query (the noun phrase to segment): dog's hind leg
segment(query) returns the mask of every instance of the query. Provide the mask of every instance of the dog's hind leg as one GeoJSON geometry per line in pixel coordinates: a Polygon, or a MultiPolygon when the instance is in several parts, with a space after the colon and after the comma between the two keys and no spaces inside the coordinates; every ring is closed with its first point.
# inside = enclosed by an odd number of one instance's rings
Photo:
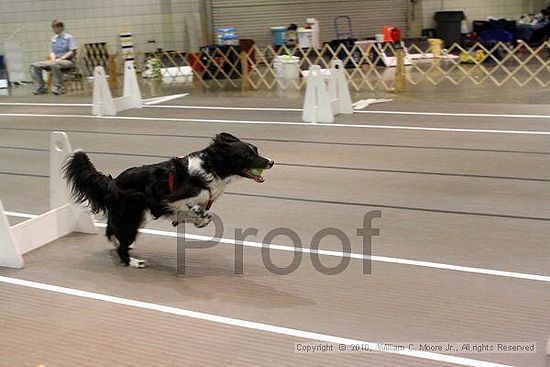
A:
{"type": "Polygon", "coordinates": [[[118,247],[120,244],[117,237],[116,236],[116,228],[110,217],[108,217],[107,224],[105,231],[105,235],[115,248],[119,248],[118,247]]]}
{"type": "MultiPolygon", "coordinates": [[[[120,245],[120,241],[119,240],[117,235],[116,237],[116,232],[111,233],[113,234],[107,235],[106,233],[106,235],[113,246],[113,247],[118,249],[120,245]]],[[[130,243],[132,244],[128,245],[128,250],[132,250],[134,247],[134,243],[130,243]]]]}
{"type": "MultiPolygon", "coordinates": [[[[117,248],[120,246],[120,242],[117,236],[116,237],[117,232],[117,228],[110,217],[109,217],[107,221],[107,227],[106,225],[105,235],[115,248],[117,248]]],[[[133,244],[128,245],[128,249],[133,249],[133,244]]]]}
{"type": "Polygon", "coordinates": [[[130,256],[129,251],[137,236],[137,227],[136,230],[129,230],[117,233],[116,237],[117,237],[119,244],[117,249],[117,253],[121,261],[125,266],[129,266],[139,268],[145,268],[146,264],[145,260],[136,259],[130,256]]]}
{"type": "Polygon", "coordinates": [[[134,207],[128,207],[128,210],[120,216],[116,222],[115,231],[115,235],[119,244],[117,249],[117,253],[121,261],[124,265],[138,268],[142,268],[146,266],[146,261],[130,257],[129,251],[137,236],[139,227],[143,220],[144,211],[142,209],[134,207]]]}
{"type": "Polygon", "coordinates": [[[130,262],[129,245],[132,244],[125,241],[120,241],[119,239],[119,244],[117,248],[117,253],[120,259],[121,263],[122,263],[126,266],[130,266],[130,262]]]}

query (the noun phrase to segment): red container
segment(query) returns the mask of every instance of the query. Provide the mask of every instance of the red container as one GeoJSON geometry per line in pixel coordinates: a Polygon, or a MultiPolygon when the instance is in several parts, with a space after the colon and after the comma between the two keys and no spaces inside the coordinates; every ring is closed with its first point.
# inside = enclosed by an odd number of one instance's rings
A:
{"type": "Polygon", "coordinates": [[[396,27],[392,27],[391,30],[391,41],[397,43],[401,41],[401,35],[400,28],[396,27]]]}
{"type": "Polygon", "coordinates": [[[392,41],[391,34],[392,27],[384,27],[383,31],[384,41],[385,42],[390,42],[392,41]]]}
{"type": "Polygon", "coordinates": [[[384,27],[383,36],[384,34],[384,42],[400,42],[401,40],[401,35],[400,28],[396,27],[384,27]]]}
{"type": "Polygon", "coordinates": [[[195,72],[199,73],[203,71],[203,68],[200,62],[200,53],[189,53],[188,56],[188,60],[189,64],[195,72]]]}

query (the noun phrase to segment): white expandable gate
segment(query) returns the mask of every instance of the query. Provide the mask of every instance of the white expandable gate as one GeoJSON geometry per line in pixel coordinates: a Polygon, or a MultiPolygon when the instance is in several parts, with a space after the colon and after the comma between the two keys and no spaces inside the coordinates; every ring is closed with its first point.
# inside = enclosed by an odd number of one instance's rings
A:
{"type": "Polygon", "coordinates": [[[94,67],[94,76],[93,99],[92,114],[98,116],[114,116],[119,112],[130,109],[143,107],[142,100],[134,65],[134,61],[125,61],[124,68],[123,97],[113,98],[108,85],[104,68],[100,66],[94,67]]]}
{"type": "Polygon", "coordinates": [[[311,65],[307,77],[306,90],[302,118],[303,122],[308,122],[315,123],[319,122],[324,123],[333,123],[335,114],[353,114],[353,109],[350,94],[346,78],[344,66],[341,60],[332,60],[330,70],[328,77],[328,87],[325,81],[325,77],[319,65],[311,65]]]}
{"type": "Polygon", "coordinates": [[[24,264],[23,255],[33,250],[72,232],[79,232],[95,234],[96,230],[92,217],[86,209],[71,203],[69,189],[61,173],[61,168],[68,155],[73,152],[67,136],[64,132],[52,132],[50,142],[50,211],[23,222],[10,227],[1,200],[0,201],[0,266],[15,268],[22,268],[24,264]]]}

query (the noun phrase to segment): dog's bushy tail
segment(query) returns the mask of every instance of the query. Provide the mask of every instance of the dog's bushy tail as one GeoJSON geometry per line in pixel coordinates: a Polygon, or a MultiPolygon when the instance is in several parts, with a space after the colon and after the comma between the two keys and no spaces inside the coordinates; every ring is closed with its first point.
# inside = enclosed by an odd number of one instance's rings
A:
{"type": "Polygon", "coordinates": [[[86,153],[82,151],[77,151],[68,158],[63,167],[64,176],[70,187],[73,200],[78,203],[86,203],[94,214],[101,213],[106,213],[108,209],[108,205],[114,197],[118,196],[119,191],[112,178],[96,170],[86,153]]]}

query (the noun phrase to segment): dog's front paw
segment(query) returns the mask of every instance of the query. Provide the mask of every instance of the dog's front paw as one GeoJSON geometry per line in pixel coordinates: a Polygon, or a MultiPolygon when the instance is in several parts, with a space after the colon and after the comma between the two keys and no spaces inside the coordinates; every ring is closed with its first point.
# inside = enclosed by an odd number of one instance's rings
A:
{"type": "Polygon", "coordinates": [[[197,204],[193,205],[188,204],[188,206],[189,210],[199,217],[201,217],[203,216],[205,212],[200,205],[197,204]]]}
{"type": "Polygon", "coordinates": [[[134,257],[130,257],[129,267],[140,268],[145,268],[147,265],[145,260],[133,258],[134,257]]]}
{"type": "Polygon", "coordinates": [[[203,212],[203,214],[198,218],[194,221],[194,225],[199,228],[202,228],[206,226],[210,223],[212,219],[212,215],[208,212],[203,212]]]}

